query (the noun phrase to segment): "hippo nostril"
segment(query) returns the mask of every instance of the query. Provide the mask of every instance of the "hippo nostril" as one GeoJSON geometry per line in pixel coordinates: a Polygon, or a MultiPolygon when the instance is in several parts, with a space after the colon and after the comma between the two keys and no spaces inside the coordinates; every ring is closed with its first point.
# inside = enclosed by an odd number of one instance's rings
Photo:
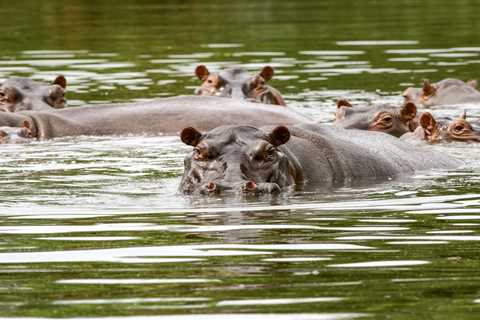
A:
{"type": "Polygon", "coordinates": [[[257,188],[257,184],[253,181],[249,181],[245,183],[244,187],[246,191],[255,191],[257,188]]]}
{"type": "Polygon", "coordinates": [[[206,186],[206,188],[209,192],[213,192],[217,189],[217,185],[213,182],[209,182],[206,186]]]}

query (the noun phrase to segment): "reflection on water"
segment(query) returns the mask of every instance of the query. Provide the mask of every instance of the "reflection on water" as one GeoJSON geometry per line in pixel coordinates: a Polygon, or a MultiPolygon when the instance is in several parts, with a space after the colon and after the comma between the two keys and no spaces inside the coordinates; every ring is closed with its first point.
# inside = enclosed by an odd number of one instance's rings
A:
{"type": "MultiPolygon", "coordinates": [[[[479,313],[478,256],[480,207],[478,146],[455,143],[434,147],[462,158],[467,164],[459,170],[419,172],[412,178],[359,188],[342,188],[329,193],[313,190],[295,191],[277,196],[250,197],[186,197],[176,193],[186,147],[175,136],[126,137],[77,137],[19,145],[1,145],[0,168],[0,308],[4,317],[103,319],[238,319],[313,320],[370,318],[377,319],[431,318],[433,314],[451,319],[475,319],[479,313]]],[[[445,1],[426,2],[428,10],[409,0],[396,3],[376,1],[286,1],[249,3],[162,3],[146,0],[115,3],[97,1],[95,6],[80,0],[75,6],[52,1],[24,2],[3,8],[13,21],[2,20],[4,42],[9,44],[0,51],[0,78],[25,75],[40,81],[51,81],[60,73],[68,78],[67,97],[69,106],[116,101],[131,101],[191,93],[199,83],[194,74],[195,65],[204,64],[213,71],[240,64],[254,74],[267,64],[276,68],[272,84],[283,92],[290,107],[328,124],[332,121],[337,98],[348,98],[353,104],[374,101],[401,103],[400,93],[408,86],[419,86],[422,80],[455,77],[465,80],[478,77],[475,66],[480,63],[475,11],[469,1],[458,0],[453,7],[445,1]]],[[[472,121],[479,121],[479,105],[446,106],[433,110],[439,116],[457,117],[465,108],[472,121]]]]}

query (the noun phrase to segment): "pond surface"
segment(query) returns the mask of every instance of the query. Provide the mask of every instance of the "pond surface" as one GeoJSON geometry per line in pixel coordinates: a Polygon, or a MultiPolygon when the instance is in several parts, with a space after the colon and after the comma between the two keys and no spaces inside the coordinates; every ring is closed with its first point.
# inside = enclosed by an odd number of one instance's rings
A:
{"type": "MultiPolygon", "coordinates": [[[[176,194],[184,154],[188,149],[172,136],[80,137],[17,145],[1,145],[0,167],[0,309],[2,317],[57,318],[84,318],[233,319],[317,320],[334,319],[479,319],[480,310],[480,158],[478,145],[451,144],[435,147],[465,160],[465,166],[457,170],[420,172],[412,177],[359,189],[342,188],[330,193],[302,192],[260,197],[187,197],[176,194]]],[[[478,78],[480,59],[478,4],[472,1],[341,1],[238,1],[232,2],[200,1],[27,1],[1,7],[3,12],[0,57],[0,77],[23,76],[50,81],[59,73],[66,75],[69,85],[67,98],[71,108],[86,103],[137,100],[191,93],[198,83],[192,72],[200,62],[213,70],[239,64],[254,72],[269,63],[277,72],[271,83],[285,94],[289,106],[322,122],[332,122],[336,98],[346,97],[353,101],[401,101],[400,94],[406,86],[417,85],[426,77],[434,81],[447,77],[478,78]]],[[[454,117],[467,110],[473,122],[480,116],[479,105],[441,107],[435,114],[454,117]]]]}

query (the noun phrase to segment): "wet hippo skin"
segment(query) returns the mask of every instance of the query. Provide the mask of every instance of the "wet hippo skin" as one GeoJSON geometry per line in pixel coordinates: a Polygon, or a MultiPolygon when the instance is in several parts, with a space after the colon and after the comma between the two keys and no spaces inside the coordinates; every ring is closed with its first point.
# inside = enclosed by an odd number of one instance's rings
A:
{"type": "Polygon", "coordinates": [[[145,102],[97,105],[64,109],[53,112],[41,112],[27,111],[16,113],[0,112],[0,127],[22,127],[25,121],[29,122],[33,137],[41,140],[58,137],[85,135],[157,134],[173,134],[177,133],[187,126],[195,126],[201,130],[208,130],[222,125],[235,124],[255,125],[256,126],[281,124],[286,125],[311,121],[307,117],[286,108],[272,108],[268,105],[232,99],[226,99],[215,97],[180,96],[169,98],[163,98],[145,102]]]}
{"type": "Polygon", "coordinates": [[[0,111],[14,112],[26,110],[49,111],[65,107],[66,100],[64,96],[67,83],[65,77],[60,75],[55,78],[51,84],[45,84],[37,82],[27,78],[14,77],[7,79],[0,85],[0,111]]]}
{"type": "Polygon", "coordinates": [[[347,130],[318,124],[304,124],[295,126],[273,126],[259,128],[248,126],[221,126],[205,133],[192,127],[185,128],[180,135],[182,142],[195,148],[184,159],[184,172],[179,188],[179,192],[205,194],[226,192],[273,193],[285,190],[292,186],[313,186],[325,188],[355,185],[359,183],[382,181],[405,175],[411,175],[416,170],[436,168],[452,168],[460,165],[461,163],[447,155],[427,149],[417,147],[384,133],[351,129],[347,130]]]}

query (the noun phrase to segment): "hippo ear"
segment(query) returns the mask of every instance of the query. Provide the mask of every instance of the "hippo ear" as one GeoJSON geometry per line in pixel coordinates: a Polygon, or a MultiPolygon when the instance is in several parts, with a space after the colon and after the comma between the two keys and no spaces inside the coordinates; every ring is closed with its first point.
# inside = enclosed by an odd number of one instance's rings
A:
{"type": "Polygon", "coordinates": [[[22,127],[27,129],[31,129],[31,125],[29,121],[28,120],[24,120],[22,124],[22,127]]]}
{"type": "Polygon", "coordinates": [[[467,113],[465,109],[463,113],[460,117],[461,119],[466,120],[467,116],[467,113]]]}
{"type": "Polygon", "coordinates": [[[57,85],[58,85],[64,89],[66,89],[67,84],[67,80],[66,79],[63,75],[60,75],[56,77],[52,83],[52,84],[57,85]]]}
{"type": "Polygon", "coordinates": [[[423,129],[430,129],[435,127],[436,123],[436,122],[433,116],[428,112],[425,112],[421,114],[419,121],[420,124],[423,129]]]}
{"type": "Polygon", "coordinates": [[[1,130],[0,131],[0,138],[3,138],[8,136],[8,135],[5,131],[1,130]]]}
{"type": "Polygon", "coordinates": [[[266,66],[264,67],[263,67],[260,73],[260,75],[265,81],[269,81],[273,77],[274,73],[274,71],[272,67],[270,66],[266,66]]]}
{"type": "Polygon", "coordinates": [[[416,115],[417,111],[417,109],[416,105],[412,102],[407,102],[402,108],[400,111],[401,119],[405,121],[409,121],[414,119],[416,115]]]}
{"type": "Polygon", "coordinates": [[[348,107],[352,107],[351,103],[346,99],[340,99],[336,101],[337,108],[339,108],[343,106],[348,107]]]}
{"type": "Polygon", "coordinates": [[[423,84],[423,88],[422,88],[424,96],[430,96],[434,94],[436,90],[434,86],[432,85],[431,84],[428,80],[424,80],[423,84]]]}
{"type": "Polygon", "coordinates": [[[272,145],[277,146],[284,144],[290,139],[290,132],[288,128],[284,126],[279,126],[275,128],[274,128],[268,136],[268,140],[272,145]]]}
{"type": "Polygon", "coordinates": [[[468,85],[474,88],[477,88],[478,82],[477,84],[477,80],[471,79],[472,80],[468,80],[467,83],[468,85]]]}
{"type": "Polygon", "coordinates": [[[206,66],[204,65],[198,65],[195,70],[195,73],[197,77],[201,80],[205,80],[208,76],[210,73],[206,66]]]}
{"type": "Polygon", "coordinates": [[[183,129],[180,135],[182,142],[183,142],[188,145],[195,146],[198,144],[201,138],[202,134],[194,128],[192,127],[188,127],[183,129]]]}

